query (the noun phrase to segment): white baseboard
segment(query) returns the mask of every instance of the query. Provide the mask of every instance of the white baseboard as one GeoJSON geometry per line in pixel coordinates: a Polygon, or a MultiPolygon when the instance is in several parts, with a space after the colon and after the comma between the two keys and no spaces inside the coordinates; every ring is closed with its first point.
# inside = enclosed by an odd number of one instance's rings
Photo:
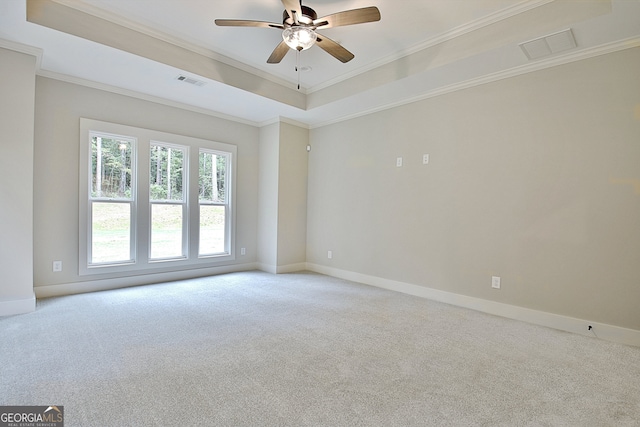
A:
{"type": "Polygon", "coordinates": [[[258,270],[273,274],[277,274],[277,266],[275,265],[260,263],[257,264],[257,268],[258,270]]]}
{"type": "Polygon", "coordinates": [[[491,314],[587,336],[600,338],[608,341],[635,346],[640,346],[640,330],[637,330],[575,318],[482,299],[453,293],[417,285],[395,281],[311,263],[306,263],[307,270],[343,279],[391,290],[457,306],[471,309],[491,314]],[[593,330],[587,329],[590,324],[593,330]]]}
{"type": "Polygon", "coordinates": [[[259,263],[257,267],[259,270],[273,274],[277,274],[288,273],[306,270],[307,268],[307,263],[303,262],[302,263],[298,263],[279,266],[278,265],[274,265],[259,263]]]}
{"type": "Polygon", "coordinates": [[[283,273],[288,273],[306,270],[307,266],[306,267],[306,262],[301,262],[303,263],[290,264],[282,266],[278,266],[277,268],[277,272],[278,274],[283,273]]]}
{"type": "Polygon", "coordinates": [[[29,313],[35,311],[36,305],[36,298],[35,293],[31,296],[26,298],[10,299],[4,299],[0,300],[0,316],[6,316],[22,314],[29,313]]]}
{"type": "Polygon", "coordinates": [[[77,282],[71,283],[34,287],[35,295],[39,298],[51,297],[81,293],[100,291],[135,286],[179,280],[183,280],[212,275],[254,270],[258,268],[257,263],[248,263],[206,268],[202,268],[164,273],[158,273],[106,279],[77,282]]]}

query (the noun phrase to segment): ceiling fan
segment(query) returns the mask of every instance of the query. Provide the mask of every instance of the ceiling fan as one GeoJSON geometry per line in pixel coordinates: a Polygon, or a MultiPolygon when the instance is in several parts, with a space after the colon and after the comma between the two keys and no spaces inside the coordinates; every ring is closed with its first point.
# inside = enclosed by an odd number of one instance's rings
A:
{"type": "Polygon", "coordinates": [[[344,11],[318,18],[316,12],[309,7],[303,6],[301,0],[281,0],[285,8],[282,24],[251,20],[215,19],[215,25],[222,26],[255,27],[274,28],[282,30],[283,41],[278,44],[266,62],[271,64],[279,63],[290,49],[298,51],[306,50],[315,44],[334,57],[344,63],[354,58],[353,54],[336,42],[315,31],[335,27],[378,21],[382,18],[377,7],[368,7],[344,11]]]}

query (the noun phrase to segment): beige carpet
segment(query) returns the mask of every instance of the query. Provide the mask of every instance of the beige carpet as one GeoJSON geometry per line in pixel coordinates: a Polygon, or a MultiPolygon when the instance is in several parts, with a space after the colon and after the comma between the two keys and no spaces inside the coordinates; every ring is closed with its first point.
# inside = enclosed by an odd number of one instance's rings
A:
{"type": "Polygon", "coordinates": [[[0,318],[0,405],[64,405],[66,426],[519,426],[640,426],[640,348],[625,346],[493,316],[312,273],[275,275],[259,272],[247,272],[112,291],[40,300],[34,314],[0,318]]]}

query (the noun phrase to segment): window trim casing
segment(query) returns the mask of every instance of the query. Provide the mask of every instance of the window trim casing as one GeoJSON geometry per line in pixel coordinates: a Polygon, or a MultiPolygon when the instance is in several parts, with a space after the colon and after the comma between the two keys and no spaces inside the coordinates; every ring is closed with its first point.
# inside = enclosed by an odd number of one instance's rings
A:
{"type": "Polygon", "coordinates": [[[117,277],[155,272],[181,271],[196,268],[212,267],[236,260],[236,196],[237,146],[221,142],[84,118],[80,118],[79,195],[79,229],[78,274],[82,276],[99,274],[117,277]],[[136,258],[135,262],[123,264],[88,265],[88,249],[91,225],[89,221],[89,194],[91,177],[89,171],[91,163],[90,136],[91,132],[126,137],[135,137],[137,149],[135,156],[136,165],[135,170],[137,219],[132,222],[132,228],[136,229],[134,242],[136,258]],[[153,260],[149,259],[150,251],[150,214],[151,206],[149,198],[149,148],[152,141],[168,141],[172,144],[188,147],[187,198],[187,241],[188,249],[186,258],[153,260]],[[197,165],[200,148],[229,153],[228,189],[229,201],[227,252],[223,254],[199,257],[199,243],[199,217],[198,178],[199,168],[192,165],[197,165]]]}

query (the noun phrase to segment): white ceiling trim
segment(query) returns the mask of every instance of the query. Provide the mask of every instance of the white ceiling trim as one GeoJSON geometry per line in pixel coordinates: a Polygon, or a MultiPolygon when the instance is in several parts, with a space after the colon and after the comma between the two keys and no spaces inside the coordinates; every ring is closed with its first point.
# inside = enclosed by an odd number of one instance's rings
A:
{"type": "Polygon", "coordinates": [[[260,127],[260,123],[240,118],[204,108],[191,105],[131,90],[101,83],[51,71],[39,69],[36,73],[39,76],[77,85],[112,93],[127,96],[138,99],[164,105],[198,113],[255,127],[260,127]]]}
{"type": "MultiPolygon", "coordinates": [[[[242,62],[233,59],[206,48],[192,41],[170,35],[140,23],[112,13],[83,2],[79,2],[72,0],[50,0],[56,3],[63,5],[135,31],[182,48],[252,74],[258,77],[287,87],[295,84],[294,80],[285,79],[250,66],[242,62]]],[[[306,93],[304,88],[301,88],[300,92],[306,93]]]]}
{"type": "Polygon", "coordinates": [[[252,74],[173,44],[101,18],[67,6],[52,0],[27,0],[27,21],[65,33],[158,63],[167,65],[226,85],[235,89],[240,89],[282,104],[304,110],[306,103],[306,95],[287,86],[257,77],[252,74]]]}
{"type": "Polygon", "coordinates": [[[363,67],[361,67],[338,77],[307,89],[307,93],[311,94],[366,72],[396,61],[420,51],[433,47],[437,45],[488,26],[513,17],[552,2],[556,0],[526,0],[522,2],[510,7],[486,16],[461,26],[457,27],[419,43],[401,52],[395,53],[363,67]]]}
{"type": "MultiPolygon", "coordinates": [[[[37,75],[43,77],[131,97],[168,106],[182,109],[259,128],[279,122],[283,122],[307,129],[315,129],[383,111],[481,85],[541,70],[623,50],[640,47],[640,36],[626,39],[576,51],[557,57],[540,60],[506,70],[443,87],[417,96],[379,107],[360,111],[354,114],[344,116],[337,119],[313,124],[307,124],[282,116],[261,122],[256,122],[167,99],[101,83],[37,68],[37,75]]],[[[0,38],[0,47],[42,57],[42,50],[37,48],[5,40],[0,38]]]]}
{"type": "Polygon", "coordinates": [[[0,48],[4,48],[10,50],[34,56],[36,57],[36,70],[40,70],[41,66],[43,54],[43,49],[12,41],[0,38],[0,48]]]}
{"type": "Polygon", "coordinates": [[[445,86],[417,96],[371,109],[363,110],[353,114],[344,116],[337,119],[314,124],[309,126],[310,130],[368,115],[413,103],[481,85],[545,69],[628,49],[640,47],[640,36],[626,39],[576,51],[562,56],[543,59],[520,66],[445,86]]]}
{"type": "Polygon", "coordinates": [[[280,116],[279,116],[266,121],[261,122],[259,125],[260,128],[276,123],[287,123],[291,125],[306,129],[310,129],[310,126],[308,124],[297,121],[286,117],[280,116]]]}
{"type": "MultiPolygon", "coordinates": [[[[315,129],[398,107],[481,85],[533,72],[627,49],[640,47],[640,36],[601,45],[596,47],[579,50],[562,56],[540,60],[507,70],[453,84],[415,97],[406,99],[379,107],[360,111],[354,114],[344,116],[337,119],[309,125],[286,117],[277,117],[260,123],[224,114],[211,110],[182,103],[134,91],[71,76],[38,69],[37,75],[43,77],[118,94],[211,116],[222,119],[260,128],[279,122],[283,122],[307,129],[315,129]]],[[[41,50],[33,47],[0,39],[0,46],[30,54],[42,54],[41,50]]]]}

